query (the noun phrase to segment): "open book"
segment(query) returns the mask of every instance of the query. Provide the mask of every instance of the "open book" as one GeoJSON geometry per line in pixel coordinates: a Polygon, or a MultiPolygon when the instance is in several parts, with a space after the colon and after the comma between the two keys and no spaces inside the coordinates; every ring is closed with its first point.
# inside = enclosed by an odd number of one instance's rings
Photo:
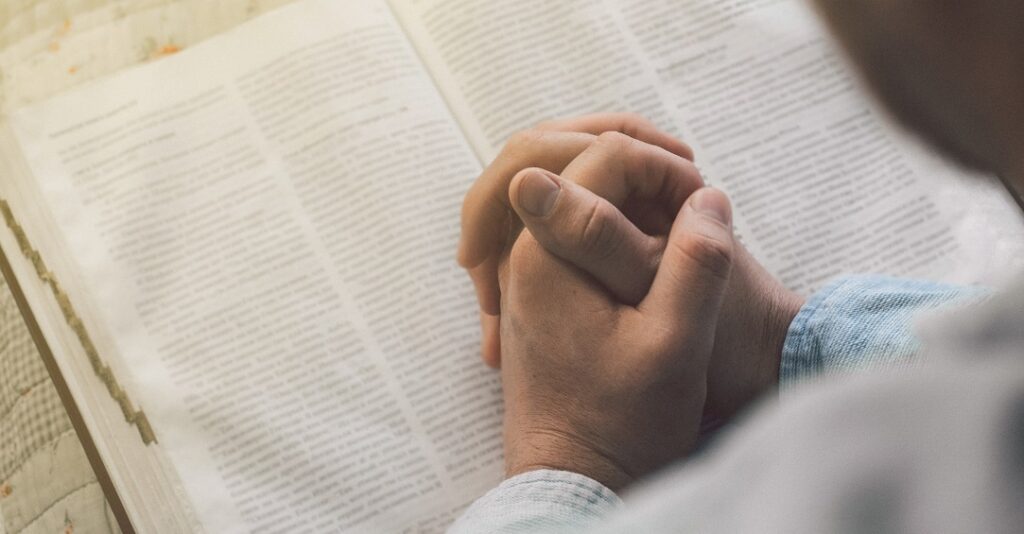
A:
{"type": "Polygon", "coordinates": [[[787,0],[572,1],[501,0],[302,0],[160,62],[133,69],[12,114],[0,128],[0,237],[5,269],[102,466],[123,527],[143,532],[437,532],[502,477],[500,378],[479,362],[477,310],[471,286],[454,261],[462,195],[509,135],[541,120],[596,111],[634,111],[693,144],[708,179],[732,195],[743,240],[787,285],[807,293],[840,273],[863,271],[964,281],[972,276],[960,260],[975,250],[1011,250],[1013,221],[1007,199],[988,195],[989,218],[965,245],[958,220],[941,208],[940,190],[981,194],[956,185],[955,174],[901,139],[868,103],[806,6],[787,0]]]}

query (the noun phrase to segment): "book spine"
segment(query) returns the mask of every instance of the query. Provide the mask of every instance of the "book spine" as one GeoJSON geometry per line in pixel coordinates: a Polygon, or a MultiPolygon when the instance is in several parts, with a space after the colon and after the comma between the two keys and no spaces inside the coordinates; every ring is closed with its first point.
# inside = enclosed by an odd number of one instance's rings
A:
{"type": "Polygon", "coordinates": [[[10,206],[4,199],[0,199],[0,213],[16,240],[21,253],[30,262],[39,278],[49,287],[60,308],[65,321],[74,333],[87,356],[91,367],[121,410],[126,422],[136,427],[144,444],[148,445],[158,442],[145,413],[140,409],[136,409],[127,393],[119,383],[112,370],[101,358],[83,322],[57,279],[47,267],[39,252],[32,246],[25,231],[16,220],[10,206]]]}

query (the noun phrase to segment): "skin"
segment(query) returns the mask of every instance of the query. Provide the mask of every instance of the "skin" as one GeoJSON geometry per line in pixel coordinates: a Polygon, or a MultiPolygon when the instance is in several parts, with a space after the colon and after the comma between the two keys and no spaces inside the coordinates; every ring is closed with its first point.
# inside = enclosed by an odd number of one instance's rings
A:
{"type": "Polygon", "coordinates": [[[515,244],[501,270],[503,349],[515,357],[506,358],[502,366],[506,403],[506,462],[509,475],[542,468],[577,471],[585,465],[586,473],[612,488],[621,488],[691,450],[697,438],[707,383],[706,369],[714,341],[714,327],[732,268],[733,246],[730,205],[723,193],[703,188],[690,196],[675,220],[649,294],[635,306],[619,302],[591,278],[572,265],[551,255],[541,244],[525,235],[515,244]]]}
{"type": "MultiPolygon", "coordinates": [[[[579,472],[616,489],[689,453],[703,421],[727,419],[775,386],[784,334],[803,301],[783,288],[732,237],[730,223],[715,223],[708,205],[728,206],[724,194],[701,187],[689,147],[659,131],[643,118],[628,115],[599,115],[545,124],[515,137],[466,196],[459,258],[477,286],[484,330],[483,360],[501,369],[506,401],[506,458],[508,475],[545,467],[579,472]]],[[[1021,190],[1024,180],[1024,4],[1011,0],[953,2],[946,0],[818,0],[820,10],[880,98],[905,125],[964,164],[999,175],[1011,191],[1021,190]]]]}
{"type": "MultiPolygon", "coordinates": [[[[515,241],[525,222],[534,238],[541,240],[549,251],[588,272],[623,303],[636,304],[646,295],[658,265],[671,222],[689,194],[704,184],[692,161],[691,148],[658,131],[648,120],[629,114],[601,114],[542,124],[536,128],[516,134],[470,190],[463,208],[463,237],[459,249],[460,263],[469,270],[480,298],[483,330],[483,360],[493,367],[500,367],[500,294],[497,281],[498,268],[509,245],[515,241]],[[554,213],[545,218],[531,217],[513,206],[513,181],[518,170],[531,167],[562,173],[569,188],[554,213]],[[636,170],[658,170],[658,189],[652,186],[652,178],[636,170]],[[620,160],[632,162],[632,167],[611,164],[620,160]],[[604,169],[618,168],[618,174],[604,173],[604,169]],[[623,153],[635,153],[633,158],[625,159],[623,153]]],[[[778,382],[778,363],[788,325],[804,301],[773,279],[739,243],[735,243],[737,269],[727,285],[722,321],[717,327],[705,415],[709,422],[726,420],[778,382]]]]}

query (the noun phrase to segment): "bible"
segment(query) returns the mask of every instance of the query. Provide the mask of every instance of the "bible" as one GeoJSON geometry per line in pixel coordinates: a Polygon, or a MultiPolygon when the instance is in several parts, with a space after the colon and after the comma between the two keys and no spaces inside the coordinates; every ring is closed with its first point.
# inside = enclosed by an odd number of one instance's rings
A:
{"type": "Polygon", "coordinates": [[[638,112],[693,146],[707,180],[731,194],[742,241],[785,285],[807,294],[843,273],[870,272],[962,282],[982,281],[1021,255],[1020,228],[1007,197],[994,187],[964,184],[963,172],[933,157],[894,129],[867,98],[808,7],[793,0],[566,1],[514,0],[299,0],[169,57],[112,75],[9,114],[0,126],[0,238],[4,271],[98,467],[123,530],[142,532],[441,532],[470,503],[502,480],[501,391],[499,375],[480,364],[477,308],[471,284],[455,263],[460,205],[466,190],[511,134],[543,120],[600,111],[638,112]]]}

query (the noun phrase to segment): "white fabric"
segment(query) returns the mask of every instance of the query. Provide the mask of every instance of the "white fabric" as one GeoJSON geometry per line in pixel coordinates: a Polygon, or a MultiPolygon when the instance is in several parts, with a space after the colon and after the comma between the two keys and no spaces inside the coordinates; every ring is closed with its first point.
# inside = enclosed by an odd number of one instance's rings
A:
{"type": "MultiPolygon", "coordinates": [[[[585,517],[605,513],[608,522],[593,529],[593,519],[556,530],[560,532],[637,533],[699,532],[704,533],[821,533],[826,532],[1019,533],[1024,525],[1024,279],[1020,284],[983,305],[937,320],[924,328],[925,361],[920,368],[864,374],[854,379],[822,381],[795,392],[782,403],[763,407],[702,459],[674,468],[625,497],[625,506],[616,510],[607,499],[586,500],[569,493],[531,492],[527,486],[516,484],[516,502],[504,500],[505,485],[475,504],[454,527],[453,532],[555,532],[539,528],[521,529],[531,524],[542,525],[535,516],[525,523],[513,508],[541,504],[565,516],[585,517]],[[497,515],[513,520],[498,522],[497,515]]],[[[592,480],[575,493],[586,495],[606,490],[592,480]]],[[[559,473],[546,472],[543,478],[554,481],[559,473]]]]}

